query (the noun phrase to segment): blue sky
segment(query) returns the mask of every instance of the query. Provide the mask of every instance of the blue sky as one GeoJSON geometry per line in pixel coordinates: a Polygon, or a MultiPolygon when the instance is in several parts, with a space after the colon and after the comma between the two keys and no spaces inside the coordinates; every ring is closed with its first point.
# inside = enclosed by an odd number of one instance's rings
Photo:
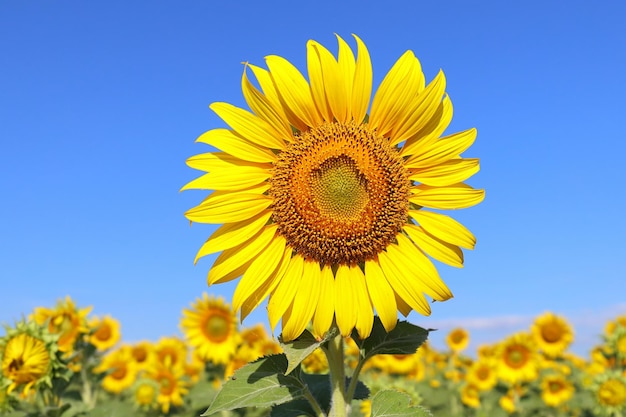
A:
{"type": "MultiPolygon", "coordinates": [[[[0,321],[9,323],[38,306],[52,306],[56,300],[70,294],[80,306],[93,305],[95,314],[111,314],[121,321],[124,338],[129,341],[177,334],[181,310],[204,291],[231,298],[234,284],[206,288],[206,274],[213,260],[206,258],[193,267],[195,253],[213,229],[208,225],[189,226],[182,213],[199,202],[203,193],[177,190],[198,175],[184,164],[186,158],[209,149],[193,142],[203,131],[225,125],[207,107],[220,100],[244,107],[240,86],[244,60],[262,66],[264,55],[280,54],[305,71],[305,41],[313,38],[336,52],[335,32],[354,45],[350,33],[357,33],[370,48],[376,85],[405,49],[412,49],[421,61],[428,81],[442,68],[456,113],[449,132],[477,127],[478,140],[464,155],[481,158],[481,171],[468,182],[487,191],[481,205],[453,214],[477,235],[477,249],[466,253],[466,266],[462,271],[439,264],[440,273],[456,295],[451,301],[435,305],[430,319],[412,313],[410,320],[419,325],[443,329],[432,337],[436,344],[455,323],[469,327],[474,341],[494,341],[515,330],[527,328],[533,317],[547,310],[566,315],[577,326],[577,351],[583,353],[596,341],[606,319],[625,313],[626,225],[624,114],[626,110],[626,5],[622,2],[421,2],[320,2],[124,2],[120,1],[4,2],[0,6],[0,160],[0,282],[0,321]]],[[[243,325],[267,321],[262,308],[243,325]]]]}

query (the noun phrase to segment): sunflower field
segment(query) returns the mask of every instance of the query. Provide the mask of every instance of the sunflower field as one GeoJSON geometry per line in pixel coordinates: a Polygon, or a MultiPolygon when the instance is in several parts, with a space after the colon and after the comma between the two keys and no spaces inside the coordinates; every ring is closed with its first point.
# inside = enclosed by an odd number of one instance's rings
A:
{"type": "MultiPolygon", "coordinates": [[[[68,297],[50,308],[38,307],[22,321],[7,327],[0,341],[0,414],[14,417],[31,416],[200,416],[212,405],[221,386],[241,380],[241,367],[262,357],[281,358],[284,345],[268,334],[262,324],[240,329],[232,308],[222,299],[204,294],[181,312],[180,328],[185,337],[162,337],[159,341],[122,342],[120,322],[110,316],[96,317],[90,315],[91,308],[80,308],[68,297]]],[[[467,330],[457,327],[446,336],[447,350],[436,350],[425,341],[413,354],[372,354],[367,362],[360,361],[365,348],[350,338],[346,339],[346,374],[359,365],[363,384],[356,386],[350,416],[372,416],[372,398],[381,390],[393,389],[405,394],[412,405],[426,407],[434,416],[622,416],[626,411],[626,315],[606,323],[602,339],[586,359],[568,351],[574,332],[565,318],[551,313],[546,313],[536,318],[528,331],[517,333],[491,345],[481,345],[476,352],[466,352],[470,336],[467,330]]],[[[280,417],[316,414],[303,411],[296,413],[279,405],[272,407],[244,407],[230,411],[220,411],[223,417],[280,417]]],[[[328,364],[320,348],[305,356],[300,369],[313,389],[328,371],[328,364]]]]}

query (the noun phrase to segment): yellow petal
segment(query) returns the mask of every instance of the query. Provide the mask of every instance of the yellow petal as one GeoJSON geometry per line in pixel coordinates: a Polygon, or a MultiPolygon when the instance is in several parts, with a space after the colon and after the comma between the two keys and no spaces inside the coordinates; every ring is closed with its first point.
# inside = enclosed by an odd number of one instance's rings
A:
{"type": "Polygon", "coordinates": [[[285,314],[282,323],[282,337],[285,342],[291,341],[301,335],[311,321],[319,299],[321,274],[320,267],[318,262],[305,260],[304,263],[303,274],[292,304],[289,314],[285,314]]]}
{"type": "MultiPolygon", "coordinates": [[[[320,63],[324,87],[325,97],[334,117],[340,122],[347,122],[348,112],[347,106],[348,97],[345,83],[340,72],[339,65],[331,53],[324,47],[315,41],[310,41],[313,49],[316,51],[320,63]]],[[[332,121],[333,119],[327,119],[332,121]]]]}
{"type": "Polygon", "coordinates": [[[440,240],[435,237],[430,235],[422,228],[418,226],[406,224],[403,229],[420,249],[425,252],[433,258],[452,266],[460,268],[463,267],[463,254],[459,247],[440,240]]]}
{"type": "Polygon", "coordinates": [[[477,130],[473,128],[444,137],[417,150],[412,156],[408,158],[405,164],[406,168],[420,168],[432,166],[454,158],[458,158],[460,154],[472,145],[476,138],[477,130]]]}
{"type": "Polygon", "coordinates": [[[420,169],[413,173],[409,179],[428,185],[441,187],[450,185],[464,181],[479,171],[479,160],[475,158],[468,158],[464,159],[461,158],[457,159],[452,159],[431,167],[420,169]]]}
{"type": "Polygon", "coordinates": [[[317,126],[322,123],[322,119],[313,101],[309,85],[306,80],[298,70],[288,61],[281,57],[272,55],[265,58],[277,91],[287,107],[292,110],[294,114],[308,126],[317,126]]]}
{"type": "Polygon", "coordinates": [[[265,284],[268,279],[279,265],[283,257],[285,249],[286,241],[281,235],[275,235],[269,244],[255,259],[243,275],[236,288],[233,297],[233,310],[238,312],[244,301],[265,284]]]}
{"type": "Polygon", "coordinates": [[[208,275],[208,284],[211,285],[217,282],[227,275],[237,270],[243,265],[247,263],[251,263],[261,251],[267,247],[276,233],[277,226],[274,224],[263,228],[261,232],[245,243],[222,252],[215,261],[208,275]]]}
{"type": "Polygon", "coordinates": [[[357,317],[355,327],[360,338],[364,339],[368,337],[372,331],[374,316],[372,305],[368,292],[364,274],[358,265],[350,269],[353,271],[351,282],[353,286],[353,291],[355,298],[355,305],[354,307],[357,313],[357,317]]]}
{"type": "Polygon", "coordinates": [[[198,252],[194,261],[194,265],[202,257],[214,253],[228,249],[245,243],[254,237],[267,223],[272,213],[268,210],[260,213],[250,218],[240,222],[225,224],[219,227],[203,245],[198,252]]]}
{"type": "Polygon", "coordinates": [[[213,129],[201,135],[196,141],[213,146],[227,153],[236,157],[247,161],[264,163],[269,162],[273,162],[277,159],[276,155],[266,148],[260,147],[232,131],[225,129],[213,129]]]}
{"type": "Polygon", "coordinates": [[[373,79],[372,67],[369,53],[364,43],[355,35],[353,35],[357,43],[358,52],[354,74],[354,78],[351,103],[352,113],[355,122],[360,123],[363,121],[366,115],[371,95],[373,79]]]}
{"type": "Polygon", "coordinates": [[[251,64],[247,64],[252,70],[263,92],[274,108],[279,109],[285,114],[289,123],[301,131],[307,130],[307,125],[294,114],[289,107],[286,107],[280,97],[269,71],[251,64]]]}
{"type": "Polygon", "coordinates": [[[412,309],[411,308],[398,294],[394,292],[395,298],[396,303],[398,307],[398,311],[405,317],[407,317],[410,313],[412,309]]]}
{"type": "Polygon", "coordinates": [[[351,106],[352,104],[352,93],[355,74],[355,69],[356,65],[354,55],[351,49],[345,41],[340,36],[336,35],[338,42],[338,70],[339,82],[343,87],[345,94],[345,98],[342,97],[341,101],[345,101],[344,108],[339,107],[338,113],[342,115],[343,119],[337,118],[338,121],[343,122],[347,122],[351,120],[352,112],[351,106]]]}
{"type": "Polygon", "coordinates": [[[271,295],[268,305],[268,313],[271,329],[275,329],[276,325],[292,302],[295,296],[297,289],[301,282],[304,265],[304,259],[301,255],[297,254],[292,257],[285,273],[271,295]]]}
{"type": "Polygon", "coordinates": [[[422,293],[423,289],[411,282],[414,278],[410,272],[402,269],[397,260],[398,254],[397,248],[392,244],[387,247],[387,252],[383,252],[379,253],[379,262],[382,270],[389,283],[396,293],[414,310],[426,316],[430,315],[431,310],[429,305],[422,293]]]}
{"type": "MultiPolygon", "coordinates": [[[[290,262],[292,254],[292,249],[286,245],[280,264],[268,278],[259,288],[256,292],[252,293],[243,303],[241,309],[241,321],[243,321],[263,300],[267,298],[274,289],[285,273],[290,262]]],[[[275,238],[279,238],[278,234],[275,238]]]]}
{"type": "Polygon", "coordinates": [[[459,246],[468,249],[474,249],[476,242],[474,235],[463,225],[447,215],[423,210],[410,210],[409,215],[430,234],[438,238],[451,244],[459,246]]]}
{"type": "Polygon", "coordinates": [[[235,166],[241,166],[271,169],[272,165],[268,163],[256,163],[243,160],[223,152],[209,152],[211,153],[206,153],[195,155],[187,159],[186,164],[191,168],[207,172],[211,172],[217,170],[227,168],[231,168],[235,166]]]}
{"type": "Polygon", "coordinates": [[[421,290],[435,300],[440,301],[444,301],[451,298],[452,294],[448,287],[440,277],[438,272],[433,264],[420,249],[418,249],[412,241],[401,233],[396,236],[398,244],[392,248],[392,252],[396,261],[398,266],[404,266],[400,269],[405,271],[407,275],[413,275],[413,284],[422,288],[421,290]]]}
{"type": "Polygon", "coordinates": [[[453,107],[451,101],[447,95],[445,95],[442,102],[439,105],[436,112],[427,124],[411,137],[407,139],[401,150],[401,156],[406,157],[418,152],[420,148],[424,148],[439,139],[439,138],[450,124],[453,114],[453,107]]]}
{"type": "Polygon", "coordinates": [[[365,276],[368,293],[373,305],[377,312],[384,327],[387,332],[391,331],[397,325],[397,306],[395,301],[394,292],[384,275],[377,260],[367,260],[365,263],[365,276]]]}
{"type": "Polygon", "coordinates": [[[320,294],[313,318],[313,333],[316,338],[320,340],[324,337],[325,333],[329,330],[332,324],[334,316],[335,290],[335,279],[331,267],[327,265],[322,268],[320,275],[320,294]]]}
{"type": "Polygon", "coordinates": [[[435,114],[442,100],[446,88],[445,76],[440,70],[434,80],[409,103],[406,109],[404,117],[394,126],[391,132],[391,145],[395,145],[410,138],[427,124],[435,114]]]}
{"type": "Polygon", "coordinates": [[[376,128],[379,135],[386,137],[395,125],[400,120],[406,116],[406,109],[424,87],[424,78],[419,62],[412,51],[408,51],[401,56],[383,80],[373,99],[369,124],[370,129],[376,128]]]}
{"type": "Polygon", "coordinates": [[[409,201],[424,207],[439,209],[457,209],[470,207],[479,203],[484,200],[484,190],[480,189],[475,189],[463,183],[457,183],[449,186],[441,187],[433,187],[425,185],[420,185],[415,187],[411,190],[414,194],[409,199],[409,201]]]}
{"type": "Polygon", "coordinates": [[[245,110],[232,105],[228,103],[216,102],[208,106],[235,131],[244,138],[264,148],[279,149],[283,149],[285,145],[284,141],[274,133],[274,129],[264,120],[245,110]]]}
{"type": "Polygon", "coordinates": [[[272,199],[267,196],[250,193],[240,192],[236,193],[212,194],[199,205],[188,210],[185,214],[186,218],[191,221],[201,223],[230,223],[242,221],[254,216],[260,213],[270,206],[272,199]]]}
{"type": "Polygon", "coordinates": [[[348,337],[355,326],[357,318],[357,311],[355,303],[356,299],[354,292],[354,288],[352,284],[352,278],[357,274],[353,269],[359,267],[349,267],[345,265],[339,265],[335,277],[335,312],[336,322],[343,337],[348,337]]]}
{"type": "Polygon", "coordinates": [[[248,79],[247,74],[247,64],[244,68],[242,79],[242,90],[246,101],[254,113],[270,125],[273,130],[273,135],[284,140],[292,141],[292,131],[287,118],[279,105],[279,102],[274,102],[257,90],[248,79]]]}
{"type": "Polygon", "coordinates": [[[333,120],[333,115],[326,96],[326,92],[324,86],[324,75],[321,62],[320,51],[316,46],[320,45],[316,42],[311,40],[307,42],[307,64],[312,96],[317,107],[317,108],[324,120],[331,121],[333,120]]]}
{"type": "Polygon", "coordinates": [[[270,177],[271,173],[268,169],[249,166],[233,166],[218,170],[205,174],[182,187],[181,191],[192,189],[217,190],[231,190],[235,191],[244,189],[253,186],[262,182],[270,177]]]}

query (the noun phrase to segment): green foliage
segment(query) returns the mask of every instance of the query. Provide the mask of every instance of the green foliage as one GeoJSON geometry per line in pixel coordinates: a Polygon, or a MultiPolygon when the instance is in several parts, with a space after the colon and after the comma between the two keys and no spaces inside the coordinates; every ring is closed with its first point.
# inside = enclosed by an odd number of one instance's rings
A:
{"type": "Polygon", "coordinates": [[[353,332],[352,337],[361,351],[363,356],[367,358],[379,354],[413,354],[427,339],[429,331],[420,327],[404,321],[398,322],[395,328],[391,331],[388,334],[377,315],[374,320],[374,324],[371,335],[367,339],[360,340],[356,331],[353,332]]]}
{"type": "Polygon", "coordinates": [[[379,391],[374,397],[373,395],[371,406],[371,417],[432,417],[431,413],[419,405],[413,406],[410,403],[410,399],[406,394],[391,390],[379,391]]]}
{"type": "Polygon", "coordinates": [[[290,374],[298,365],[316,349],[329,340],[336,336],[338,331],[335,327],[325,335],[324,339],[318,341],[307,329],[301,336],[290,342],[285,343],[281,342],[281,347],[286,356],[288,363],[286,374],[290,374]]]}

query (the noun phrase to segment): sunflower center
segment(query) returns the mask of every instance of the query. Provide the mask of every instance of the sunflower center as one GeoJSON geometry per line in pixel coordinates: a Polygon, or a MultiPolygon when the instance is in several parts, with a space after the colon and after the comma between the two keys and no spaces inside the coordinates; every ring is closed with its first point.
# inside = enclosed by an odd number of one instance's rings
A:
{"type": "Polygon", "coordinates": [[[549,391],[552,393],[556,393],[560,392],[563,388],[563,386],[560,382],[556,381],[551,381],[548,386],[549,391]]]}
{"type": "Polygon", "coordinates": [[[482,367],[477,370],[476,375],[477,376],[479,380],[484,381],[488,379],[489,379],[490,373],[491,373],[489,368],[483,367],[482,367]]]}
{"type": "Polygon", "coordinates": [[[109,325],[105,324],[102,324],[95,333],[96,338],[101,341],[106,341],[110,339],[112,335],[111,329],[109,325]]]}
{"type": "Polygon", "coordinates": [[[220,315],[215,314],[208,317],[205,323],[204,329],[206,337],[211,341],[215,343],[223,342],[227,338],[229,334],[230,324],[229,320],[225,317],[220,315]]]}
{"type": "Polygon", "coordinates": [[[563,333],[561,328],[558,324],[550,323],[542,326],[541,331],[542,338],[549,343],[554,343],[560,341],[563,333]]]}
{"type": "Polygon", "coordinates": [[[115,369],[111,374],[112,377],[117,380],[121,380],[125,378],[127,374],[127,370],[125,365],[121,365],[116,368],[115,369]]]}
{"type": "Polygon", "coordinates": [[[373,258],[395,240],[407,218],[410,182],[407,171],[396,148],[362,124],[334,122],[324,124],[301,134],[279,154],[270,183],[269,193],[273,199],[273,210],[272,219],[293,250],[305,257],[324,264],[333,265],[343,264],[354,265],[373,258]]]}
{"type": "Polygon", "coordinates": [[[20,358],[15,358],[11,360],[8,367],[8,371],[11,373],[20,371],[23,368],[24,364],[23,358],[19,357],[20,358]]]}
{"type": "Polygon", "coordinates": [[[505,360],[508,365],[513,368],[519,368],[523,367],[526,363],[528,358],[528,353],[525,349],[516,346],[509,349],[505,357],[505,360]]]}
{"type": "Polygon", "coordinates": [[[173,391],[175,387],[175,381],[173,381],[172,377],[168,376],[164,376],[159,380],[160,388],[160,393],[164,395],[170,395],[173,391]]]}

